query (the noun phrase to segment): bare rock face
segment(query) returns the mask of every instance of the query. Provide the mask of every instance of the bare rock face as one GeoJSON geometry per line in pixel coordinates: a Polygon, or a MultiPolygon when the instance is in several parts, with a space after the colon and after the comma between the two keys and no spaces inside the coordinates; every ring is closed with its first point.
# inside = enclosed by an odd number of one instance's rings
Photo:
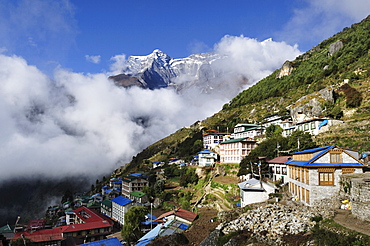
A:
{"type": "Polygon", "coordinates": [[[343,47],[343,42],[339,40],[333,43],[329,46],[329,51],[330,55],[332,55],[338,51],[343,47]]]}
{"type": "Polygon", "coordinates": [[[321,108],[322,103],[327,102],[334,103],[334,91],[332,87],[328,87],[323,89],[318,92],[307,95],[299,99],[290,109],[290,113],[292,117],[295,122],[313,118],[317,118],[321,116],[322,112],[322,106],[321,108]]]}
{"type": "Polygon", "coordinates": [[[286,61],[283,65],[276,77],[278,78],[282,78],[282,77],[290,75],[294,68],[293,65],[294,64],[290,61],[286,61]]]}

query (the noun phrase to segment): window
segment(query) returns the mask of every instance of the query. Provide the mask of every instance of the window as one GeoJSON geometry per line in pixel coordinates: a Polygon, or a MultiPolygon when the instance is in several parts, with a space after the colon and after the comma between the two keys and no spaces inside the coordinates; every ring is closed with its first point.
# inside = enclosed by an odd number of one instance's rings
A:
{"type": "Polygon", "coordinates": [[[330,163],[341,163],[341,154],[339,153],[330,153],[330,163]]]}
{"type": "Polygon", "coordinates": [[[281,173],[280,169],[281,168],[277,166],[276,169],[276,174],[280,174],[281,173]]]}
{"type": "Polygon", "coordinates": [[[285,175],[287,174],[287,170],[286,167],[282,167],[282,174],[285,175]]]}
{"type": "Polygon", "coordinates": [[[319,185],[326,186],[333,186],[334,184],[334,173],[335,169],[333,168],[320,168],[318,169],[319,175],[319,185]]]}
{"type": "Polygon", "coordinates": [[[307,131],[305,130],[309,130],[309,125],[307,124],[304,125],[304,130],[307,131]]]}
{"type": "Polygon", "coordinates": [[[316,127],[314,122],[312,122],[311,125],[311,129],[315,129],[316,127]]]}
{"type": "Polygon", "coordinates": [[[342,168],[342,174],[345,174],[354,173],[355,169],[353,168],[342,168]]]}

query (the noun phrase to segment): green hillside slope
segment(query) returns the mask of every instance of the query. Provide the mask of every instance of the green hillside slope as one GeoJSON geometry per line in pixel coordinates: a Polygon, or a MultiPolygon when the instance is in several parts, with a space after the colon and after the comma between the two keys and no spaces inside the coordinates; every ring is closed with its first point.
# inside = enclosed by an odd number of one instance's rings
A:
{"type": "Polygon", "coordinates": [[[296,103],[298,99],[327,87],[331,87],[335,92],[334,102],[323,102],[323,117],[332,117],[343,120],[344,124],[334,127],[330,131],[316,137],[314,141],[319,145],[335,144],[364,151],[370,151],[370,135],[369,130],[370,108],[370,59],[369,55],[370,43],[370,16],[362,21],[347,28],[298,57],[293,61],[288,62],[292,69],[291,74],[278,78],[280,69],[276,71],[241,93],[224,106],[221,111],[189,128],[184,128],[148,147],[140,153],[126,166],[126,170],[143,169],[148,161],[167,160],[172,157],[181,158],[188,158],[196,153],[201,147],[201,131],[208,129],[217,129],[221,131],[232,130],[237,123],[260,122],[266,116],[277,112],[283,115],[288,113],[287,109],[296,103]]]}

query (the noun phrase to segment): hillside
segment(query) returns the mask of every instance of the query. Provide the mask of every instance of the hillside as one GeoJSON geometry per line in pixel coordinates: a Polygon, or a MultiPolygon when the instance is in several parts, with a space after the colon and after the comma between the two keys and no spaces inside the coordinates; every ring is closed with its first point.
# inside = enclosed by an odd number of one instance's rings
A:
{"type": "Polygon", "coordinates": [[[370,59],[369,55],[370,41],[370,16],[361,22],[345,28],[339,33],[329,38],[298,57],[293,61],[287,61],[281,70],[276,71],[253,86],[242,92],[224,106],[222,110],[210,117],[187,128],[183,128],[148,147],[140,153],[126,166],[126,170],[144,168],[144,160],[165,160],[172,157],[184,158],[195,153],[199,143],[195,144],[200,138],[202,129],[218,129],[222,131],[233,128],[238,122],[260,122],[266,116],[277,112],[282,115],[291,113],[298,100],[306,95],[312,95],[325,88],[331,88],[334,92],[334,101],[321,102],[322,111],[319,116],[330,117],[343,120],[344,124],[334,127],[328,132],[317,136],[314,140],[321,146],[335,143],[344,146],[367,152],[370,148],[369,120],[370,116],[370,59]],[[184,149],[192,152],[185,154],[184,149]]]}

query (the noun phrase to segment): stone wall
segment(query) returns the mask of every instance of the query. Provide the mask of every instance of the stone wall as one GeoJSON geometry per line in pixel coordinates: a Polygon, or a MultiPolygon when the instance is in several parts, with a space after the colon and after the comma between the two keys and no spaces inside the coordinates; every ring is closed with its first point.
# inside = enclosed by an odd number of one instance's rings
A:
{"type": "Polygon", "coordinates": [[[341,183],[340,195],[348,197],[352,204],[352,214],[358,217],[359,219],[369,221],[370,219],[370,209],[369,211],[370,203],[370,173],[365,173],[361,174],[352,174],[342,175],[340,183],[341,183]]]}

